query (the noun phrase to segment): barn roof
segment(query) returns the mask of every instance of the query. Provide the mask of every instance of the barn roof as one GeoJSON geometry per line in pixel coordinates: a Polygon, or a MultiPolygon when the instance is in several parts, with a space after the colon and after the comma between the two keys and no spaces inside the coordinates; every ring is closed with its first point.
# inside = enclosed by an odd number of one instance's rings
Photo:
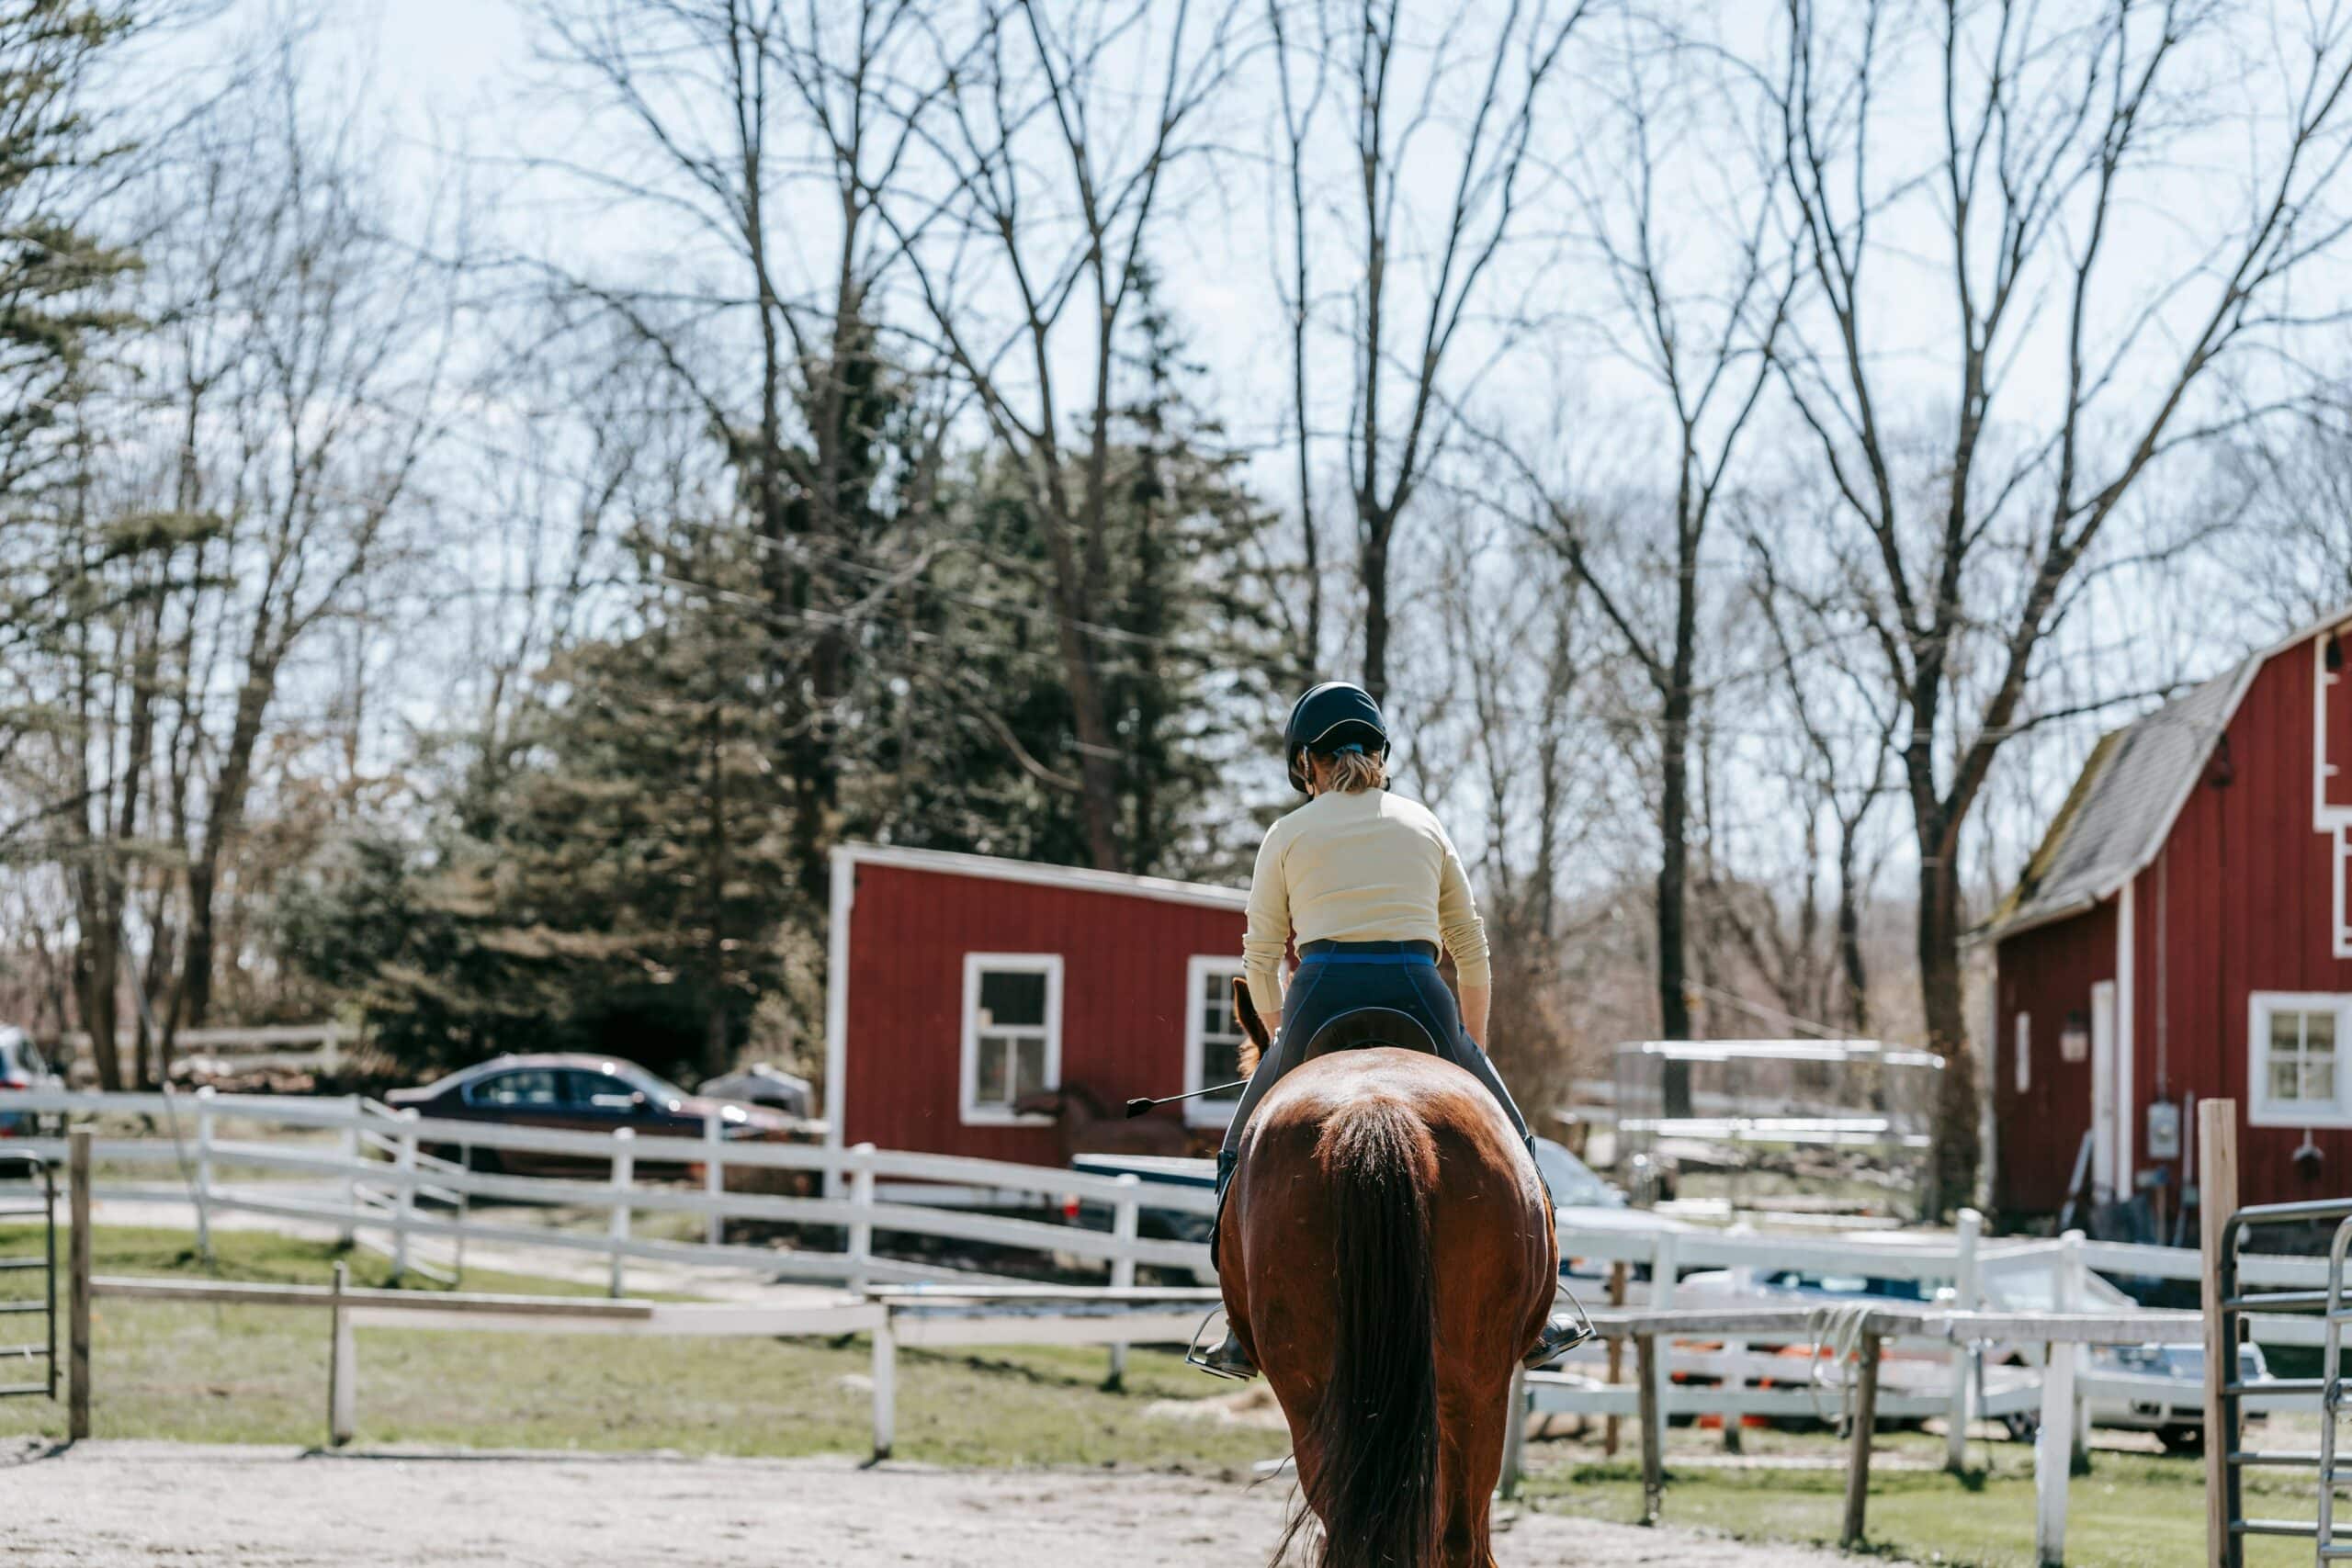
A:
{"type": "Polygon", "coordinates": [[[846,842],[832,852],[837,864],[872,863],[940,874],[1022,883],[1246,911],[1248,897],[1246,890],[1166,878],[1049,864],[962,852],[846,842]]]}
{"type": "Polygon", "coordinates": [[[1996,937],[2074,914],[2111,895],[2153,859],[2256,671],[2269,655],[2253,655],[2142,718],[2100,739],[2016,886],[1984,926],[1983,935],[1996,937]]]}

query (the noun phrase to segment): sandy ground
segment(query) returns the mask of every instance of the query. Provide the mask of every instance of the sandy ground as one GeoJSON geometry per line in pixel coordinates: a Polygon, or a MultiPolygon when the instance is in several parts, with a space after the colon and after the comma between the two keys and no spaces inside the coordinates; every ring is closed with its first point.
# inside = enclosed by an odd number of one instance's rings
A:
{"type": "MultiPolygon", "coordinates": [[[[1157,1475],[942,1471],[905,1465],[861,1471],[844,1461],[695,1461],[655,1457],[455,1456],[384,1452],[323,1457],[287,1450],[96,1441],[62,1450],[25,1444],[0,1450],[0,1517],[10,1565],[234,1564],[245,1568],[500,1564],[522,1568],[589,1568],[662,1562],[702,1568],[843,1568],[919,1563],[934,1568],[1169,1568],[1259,1563],[1277,1533],[1289,1488],[1157,1475]]],[[[1497,1548],[1504,1567],[1827,1568],[1842,1560],[1813,1551],[1738,1545],[1722,1538],[1670,1529],[1645,1530],[1559,1516],[1516,1513],[1505,1517],[1497,1548]]]]}

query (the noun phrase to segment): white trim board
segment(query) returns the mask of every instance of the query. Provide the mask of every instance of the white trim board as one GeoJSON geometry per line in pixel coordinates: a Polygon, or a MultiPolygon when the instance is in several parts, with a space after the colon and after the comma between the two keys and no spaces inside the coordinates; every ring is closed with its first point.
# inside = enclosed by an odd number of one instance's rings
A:
{"type": "Polygon", "coordinates": [[[1064,963],[1060,953],[1021,953],[967,952],[963,957],[963,982],[959,1055],[959,1122],[966,1126],[1051,1125],[1054,1117],[1016,1113],[1007,1107],[983,1106],[977,1100],[979,1038],[978,1007],[981,979],[984,973],[1037,974],[1045,978],[1043,1089],[1054,1089],[1061,1083],[1062,1026],[1064,963]]]}
{"type": "MultiPolygon", "coordinates": [[[[824,1110],[826,1120],[825,1146],[838,1150],[843,1146],[846,1117],[846,1050],[850,934],[854,898],[854,861],[836,849],[831,860],[826,1015],[824,1110]]],[[[842,1184],[840,1168],[830,1167],[824,1176],[825,1196],[839,1198],[842,1184]]]]}
{"type": "MultiPolygon", "coordinates": [[[[1209,976],[1242,975],[1245,962],[1238,956],[1203,954],[1191,957],[1187,962],[1183,1070],[1182,1088],[1189,1092],[1209,1087],[1204,1080],[1205,1031],[1204,1027],[1204,987],[1209,976]]],[[[1235,1100],[1193,1099],[1182,1102],[1183,1120],[1188,1126],[1198,1128],[1222,1128],[1228,1125],[1238,1103],[1235,1100]]]]}
{"type": "Polygon", "coordinates": [[[938,874],[1116,895],[1243,912],[1248,907],[1247,890],[1086,868],[1059,866],[960,852],[864,844],[842,844],[832,851],[835,863],[872,864],[938,874]]]}
{"type": "Polygon", "coordinates": [[[2250,1126],[2297,1129],[2352,1127],[2352,994],[2255,991],[2249,995],[2245,1045],[2247,1068],[2246,1117],[2250,1126]],[[2274,1102],[2268,1094],[2267,1014],[2278,1010],[2332,1012],[2335,1020],[2335,1097],[2333,1108],[2308,1101],[2274,1102]]]}

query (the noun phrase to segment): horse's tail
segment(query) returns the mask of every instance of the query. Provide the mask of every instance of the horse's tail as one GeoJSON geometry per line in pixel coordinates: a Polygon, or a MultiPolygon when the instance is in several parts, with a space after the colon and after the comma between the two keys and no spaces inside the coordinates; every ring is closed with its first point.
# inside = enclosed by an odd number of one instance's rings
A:
{"type": "MultiPolygon", "coordinates": [[[[1423,1121],[1399,1102],[1375,1100],[1353,1106],[1326,1123],[1318,1150],[1332,1192],[1338,1317],[1332,1340],[1332,1372],[1312,1423],[1318,1465],[1312,1500],[1324,1523],[1324,1568],[1420,1568],[1436,1561],[1439,1537],[1439,1429],[1428,1193],[1436,1175],[1434,1147],[1423,1121]]],[[[1303,1508],[1275,1554],[1277,1562],[1307,1516],[1303,1508]]]]}

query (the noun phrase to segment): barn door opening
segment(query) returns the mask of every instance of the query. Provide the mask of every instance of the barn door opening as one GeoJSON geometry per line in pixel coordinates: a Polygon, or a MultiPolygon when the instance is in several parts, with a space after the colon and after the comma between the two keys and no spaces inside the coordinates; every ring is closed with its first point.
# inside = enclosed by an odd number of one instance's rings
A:
{"type": "Polygon", "coordinates": [[[2110,1201],[2118,1195],[2117,1181],[2118,1074],[2117,987],[2113,981],[2101,981],[2092,987],[2091,1027],[2092,1103],[2091,1122],[2093,1135],[2092,1190],[2098,1201],[2110,1201]]]}

